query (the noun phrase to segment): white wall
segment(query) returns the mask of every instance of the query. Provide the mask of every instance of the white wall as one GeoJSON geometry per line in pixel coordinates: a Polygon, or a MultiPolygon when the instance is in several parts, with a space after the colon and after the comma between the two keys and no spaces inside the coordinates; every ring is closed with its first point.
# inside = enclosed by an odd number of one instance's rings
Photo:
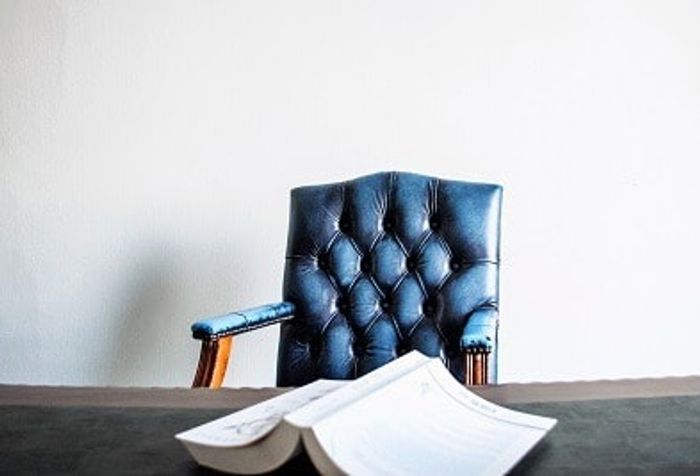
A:
{"type": "MultiPolygon", "coordinates": [[[[499,182],[505,186],[502,253],[502,381],[525,381],[700,373],[700,298],[697,275],[700,269],[700,3],[692,1],[465,2],[312,0],[33,2],[0,0],[0,383],[189,386],[199,350],[187,327],[195,318],[279,299],[290,187],[339,180],[381,170],[405,170],[453,178],[499,182]]],[[[277,329],[268,329],[237,339],[229,386],[273,384],[277,329]]]]}

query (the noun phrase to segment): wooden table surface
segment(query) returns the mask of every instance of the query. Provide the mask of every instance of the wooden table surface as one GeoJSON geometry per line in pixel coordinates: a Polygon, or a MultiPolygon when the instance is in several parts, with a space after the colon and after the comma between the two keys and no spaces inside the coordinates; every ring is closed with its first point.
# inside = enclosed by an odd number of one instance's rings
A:
{"type": "MultiPolygon", "coordinates": [[[[197,465],[173,435],[184,430],[287,391],[282,388],[208,390],[183,388],[97,388],[0,385],[0,474],[67,474],[134,475],[155,474],[213,475],[197,465]]],[[[633,474],[700,474],[700,377],[669,378],[575,382],[510,384],[471,388],[490,401],[523,411],[557,418],[560,422],[538,447],[527,455],[512,472],[517,475],[602,474],[612,473],[633,474]]],[[[302,459],[297,464],[305,474],[313,474],[313,467],[302,459]]],[[[287,474],[290,468],[282,467],[278,474],[287,474]]]]}
{"type": "MultiPolygon", "coordinates": [[[[0,385],[0,405],[96,406],[178,408],[230,408],[235,400],[235,407],[245,407],[288,391],[284,388],[224,388],[217,390],[182,388],[81,387],[4,385],[0,385]]],[[[544,383],[516,383],[469,388],[474,392],[495,403],[504,405],[525,403],[627,398],[643,398],[673,396],[700,395],[700,376],[544,383]]]]}

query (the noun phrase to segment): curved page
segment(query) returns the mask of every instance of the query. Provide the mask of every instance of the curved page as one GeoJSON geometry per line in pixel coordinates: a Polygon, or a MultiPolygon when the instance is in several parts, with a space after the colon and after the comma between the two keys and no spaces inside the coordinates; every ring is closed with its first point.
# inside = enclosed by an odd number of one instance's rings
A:
{"type": "Polygon", "coordinates": [[[432,359],[417,351],[413,351],[375,370],[356,380],[348,382],[345,386],[332,394],[308,404],[289,414],[284,417],[285,421],[298,428],[307,428],[347,406],[381,388],[427,364],[431,363],[432,359]]]}
{"type": "Polygon", "coordinates": [[[485,401],[467,390],[455,380],[438,360],[433,360],[389,384],[342,408],[316,422],[311,429],[304,432],[304,441],[312,459],[322,473],[407,475],[442,474],[502,474],[514,466],[555,424],[556,420],[509,410],[485,401]]]}

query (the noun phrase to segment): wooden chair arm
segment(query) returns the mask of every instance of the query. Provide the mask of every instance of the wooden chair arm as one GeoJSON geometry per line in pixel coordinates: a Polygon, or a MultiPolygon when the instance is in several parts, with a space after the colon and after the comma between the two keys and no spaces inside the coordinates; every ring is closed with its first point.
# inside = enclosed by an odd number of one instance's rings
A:
{"type": "Polygon", "coordinates": [[[489,362],[491,355],[490,351],[478,349],[465,349],[465,385],[488,385],[489,383],[489,362]]]}
{"type": "Polygon", "coordinates": [[[220,388],[225,376],[233,342],[233,336],[288,320],[294,317],[295,306],[290,302],[283,302],[268,304],[234,312],[223,315],[200,319],[191,326],[193,337],[202,341],[199,361],[192,386],[197,387],[220,388]]]}
{"type": "Polygon", "coordinates": [[[233,342],[233,336],[227,336],[208,340],[202,340],[200,356],[192,387],[205,387],[215,389],[220,388],[223,382],[226,372],[233,342]]]}
{"type": "MultiPolygon", "coordinates": [[[[233,343],[233,335],[220,338],[202,341],[200,356],[192,387],[220,388],[224,379],[233,343]]],[[[489,385],[489,362],[491,355],[489,351],[473,349],[465,349],[465,385],[489,385]]]]}

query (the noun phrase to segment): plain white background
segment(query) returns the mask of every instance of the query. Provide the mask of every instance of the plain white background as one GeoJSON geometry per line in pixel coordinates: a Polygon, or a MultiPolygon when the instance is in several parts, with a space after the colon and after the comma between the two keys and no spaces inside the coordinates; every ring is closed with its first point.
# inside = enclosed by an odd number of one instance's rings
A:
{"type": "MultiPolygon", "coordinates": [[[[700,296],[698,290],[700,223],[700,3],[692,1],[327,1],[3,1],[0,9],[0,383],[188,386],[199,354],[188,328],[193,319],[280,299],[289,189],[298,185],[334,181],[383,170],[404,170],[458,179],[504,184],[501,381],[550,380],[700,374],[700,296]]],[[[237,339],[228,386],[274,384],[277,329],[271,328],[237,339]]]]}

